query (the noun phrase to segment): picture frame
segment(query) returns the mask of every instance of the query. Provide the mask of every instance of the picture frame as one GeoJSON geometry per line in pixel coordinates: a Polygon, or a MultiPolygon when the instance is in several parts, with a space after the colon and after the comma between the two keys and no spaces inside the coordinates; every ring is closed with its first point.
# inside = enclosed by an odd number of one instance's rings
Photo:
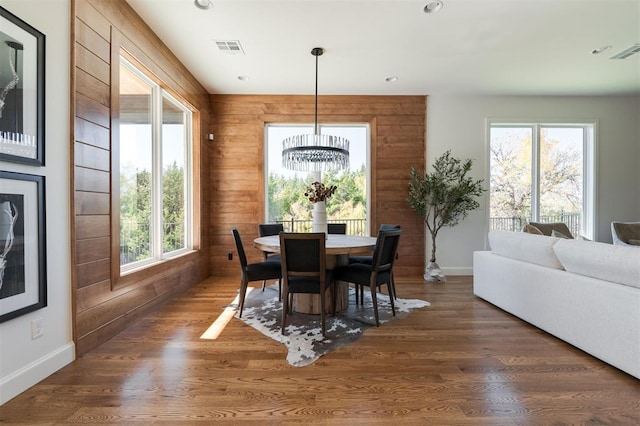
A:
{"type": "Polygon", "coordinates": [[[45,198],[45,177],[29,174],[0,171],[0,323],[47,306],[46,239],[45,198]]]}
{"type": "Polygon", "coordinates": [[[45,35],[5,9],[0,6],[0,160],[39,166],[44,166],[45,121],[44,112],[45,76],[45,35]]]}

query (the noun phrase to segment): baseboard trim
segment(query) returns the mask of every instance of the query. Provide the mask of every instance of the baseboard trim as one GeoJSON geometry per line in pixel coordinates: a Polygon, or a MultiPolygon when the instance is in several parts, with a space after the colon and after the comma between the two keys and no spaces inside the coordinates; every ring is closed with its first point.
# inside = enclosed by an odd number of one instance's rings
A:
{"type": "Polygon", "coordinates": [[[72,341],[28,365],[5,377],[0,380],[0,406],[70,363],[75,360],[75,347],[72,341]]]}
{"type": "Polygon", "coordinates": [[[454,276],[472,276],[473,274],[473,268],[471,267],[441,267],[441,269],[445,275],[446,277],[447,275],[454,276]]]}

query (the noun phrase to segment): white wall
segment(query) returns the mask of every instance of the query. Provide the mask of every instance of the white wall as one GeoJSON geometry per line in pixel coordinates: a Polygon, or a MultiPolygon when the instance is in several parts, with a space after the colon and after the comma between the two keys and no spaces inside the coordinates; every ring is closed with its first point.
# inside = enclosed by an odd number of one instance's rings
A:
{"type": "MultiPolygon", "coordinates": [[[[486,119],[518,119],[544,122],[563,120],[570,122],[585,120],[597,122],[597,187],[595,240],[611,243],[610,222],[614,220],[629,221],[640,221],[640,97],[500,97],[478,96],[427,96],[426,148],[428,172],[436,158],[449,148],[456,157],[474,159],[472,177],[485,179],[485,184],[488,189],[489,174],[487,169],[488,157],[486,134],[486,119]]],[[[488,192],[481,199],[481,209],[474,211],[455,228],[442,228],[437,239],[437,261],[445,273],[451,275],[472,275],[472,251],[485,249],[486,234],[488,230],[488,192]]],[[[427,231],[427,261],[431,252],[430,238],[427,231]]]]}
{"type": "Polygon", "coordinates": [[[70,186],[69,182],[70,118],[70,0],[0,0],[0,5],[46,35],[45,102],[45,167],[27,166],[0,161],[0,170],[25,173],[46,176],[46,217],[48,306],[0,324],[0,404],[4,403],[75,359],[75,350],[72,338],[72,314],[70,258],[70,186]],[[31,320],[44,318],[44,336],[31,340],[31,320]]]}

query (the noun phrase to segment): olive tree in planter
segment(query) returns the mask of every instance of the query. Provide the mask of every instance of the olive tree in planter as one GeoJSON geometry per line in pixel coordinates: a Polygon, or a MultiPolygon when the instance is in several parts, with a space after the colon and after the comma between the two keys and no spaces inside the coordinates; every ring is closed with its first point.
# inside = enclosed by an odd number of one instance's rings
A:
{"type": "Polygon", "coordinates": [[[458,224],[460,220],[466,217],[469,211],[479,208],[479,202],[475,199],[486,191],[482,186],[483,180],[474,180],[467,176],[472,166],[472,160],[468,159],[463,161],[451,156],[450,149],[435,160],[432,172],[426,173],[424,177],[420,176],[416,170],[412,168],[407,201],[411,209],[415,210],[424,220],[431,235],[432,247],[431,256],[423,278],[428,281],[442,282],[447,281],[436,261],[436,238],[440,229],[444,226],[452,227],[458,224]]]}

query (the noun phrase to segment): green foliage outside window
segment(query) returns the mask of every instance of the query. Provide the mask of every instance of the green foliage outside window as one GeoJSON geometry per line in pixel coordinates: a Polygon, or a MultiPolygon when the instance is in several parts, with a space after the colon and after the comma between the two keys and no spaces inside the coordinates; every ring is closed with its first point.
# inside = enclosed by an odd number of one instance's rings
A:
{"type": "MultiPolygon", "coordinates": [[[[326,186],[337,185],[337,190],[326,202],[327,216],[329,220],[350,219],[366,219],[366,172],[363,165],[360,169],[353,171],[347,171],[339,172],[331,171],[323,173],[322,181],[326,186]]],[[[268,190],[269,221],[303,221],[312,219],[313,204],[304,195],[309,184],[315,180],[311,177],[302,178],[298,177],[289,178],[273,173],[269,175],[268,190]]]]}
{"type": "MultiPolygon", "coordinates": [[[[120,219],[121,230],[120,235],[120,249],[121,265],[143,260],[151,257],[150,247],[151,229],[152,191],[151,172],[145,169],[136,172],[133,179],[124,174],[121,177],[120,208],[121,212],[120,219]]],[[[184,182],[184,169],[175,162],[163,170],[163,252],[165,253],[182,248],[185,244],[185,228],[184,207],[185,203],[184,182]]]]}

